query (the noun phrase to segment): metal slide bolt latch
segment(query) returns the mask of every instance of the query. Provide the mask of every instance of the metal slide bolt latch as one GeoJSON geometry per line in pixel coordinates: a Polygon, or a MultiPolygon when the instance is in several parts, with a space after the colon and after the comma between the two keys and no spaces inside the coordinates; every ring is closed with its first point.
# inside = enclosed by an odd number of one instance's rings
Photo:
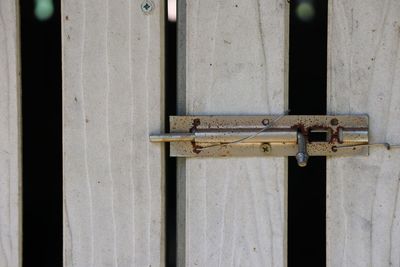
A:
{"type": "Polygon", "coordinates": [[[306,166],[310,156],[343,156],[368,155],[369,150],[368,135],[368,116],[358,115],[324,116],[286,115],[268,115],[264,116],[170,116],[170,133],[155,134],[150,136],[150,142],[170,142],[170,156],[181,157],[228,157],[237,156],[241,157],[270,156],[295,156],[300,167],[306,166]]]}

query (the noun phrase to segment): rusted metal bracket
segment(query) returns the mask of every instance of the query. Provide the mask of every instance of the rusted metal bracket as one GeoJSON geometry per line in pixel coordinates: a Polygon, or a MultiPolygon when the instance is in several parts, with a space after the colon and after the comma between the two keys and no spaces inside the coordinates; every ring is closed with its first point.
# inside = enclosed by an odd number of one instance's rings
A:
{"type": "Polygon", "coordinates": [[[170,156],[183,157],[216,157],[239,156],[296,156],[299,166],[306,166],[309,156],[335,156],[368,155],[369,150],[368,146],[362,146],[368,144],[368,115],[322,116],[286,115],[280,116],[269,115],[265,116],[170,116],[170,133],[150,135],[150,142],[171,142],[170,151],[170,156]],[[352,149],[337,149],[344,146],[352,149]]]}

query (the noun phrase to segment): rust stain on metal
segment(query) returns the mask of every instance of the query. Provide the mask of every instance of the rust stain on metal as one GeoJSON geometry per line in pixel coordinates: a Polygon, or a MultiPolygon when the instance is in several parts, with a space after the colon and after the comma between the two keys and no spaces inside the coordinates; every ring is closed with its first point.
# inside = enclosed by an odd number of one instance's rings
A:
{"type": "Polygon", "coordinates": [[[303,123],[300,123],[296,124],[292,126],[291,125],[291,129],[294,129],[300,131],[304,136],[308,136],[308,131],[304,125],[303,123]]]}
{"type": "Polygon", "coordinates": [[[193,152],[196,154],[199,154],[202,150],[203,147],[196,144],[196,142],[192,141],[191,143],[193,148],[193,152]]]}
{"type": "Polygon", "coordinates": [[[333,144],[337,142],[341,143],[340,139],[339,138],[339,129],[344,129],[344,128],[340,126],[332,127],[322,124],[318,124],[314,125],[306,126],[302,123],[299,123],[292,126],[291,129],[296,129],[302,133],[306,138],[308,143],[310,143],[309,138],[309,133],[312,131],[319,130],[323,130],[329,133],[330,138],[331,139],[327,140],[328,144],[333,144]]]}
{"type": "Polygon", "coordinates": [[[345,128],[341,126],[337,126],[339,127],[336,127],[336,131],[333,131],[332,134],[331,139],[329,143],[332,144],[339,143],[339,144],[343,143],[342,139],[341,141],[339,135],[340,130],[342,130],[345,128]]]}
{"type": "Polygon", "coordinates": [[[193,133],[197,130],[197,128],[200,124],[201,122],[199,118],[194,118],[196,119],[193,119],[192,127],[190,128],[190,132],[193,133]]]}

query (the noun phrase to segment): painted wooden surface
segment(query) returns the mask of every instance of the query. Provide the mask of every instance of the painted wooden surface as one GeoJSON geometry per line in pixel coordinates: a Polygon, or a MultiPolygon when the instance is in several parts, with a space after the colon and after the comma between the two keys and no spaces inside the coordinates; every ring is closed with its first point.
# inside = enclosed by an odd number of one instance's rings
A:
{"type": "MultiPolygon", "coordinates": [[[[272,114],[282,114],[285,109],[287,79],[285,60],[287,53],[287,0],[236,1],[188,0],[186,12],[186,113],[195,115],[272,114]]],[[[186,164],[186,266],[283,266],[285,261],[285,212],[286,162],[284,158],[210,158],[208,159],[187,159],[186,164]]]]}
{"type": "Polygon", "coordinates": [[[22,250],[21,241],[21,175],[20,116],[20,93],[18,45],[19,41],[19,37],[17,21],[17,1],[11,0],[0,1],[0,111],[0,266],[9,267],[14,267],[21,266],[21,254],[22,250]]]}
{"type": "MultiPolygon", "coordinates": [[[[328,109],[331,114],[370,114],[370,142],[381,142],[400,143],[400,1],[394,0],[383,1],[365,0],[329,0],[329,22],[328,109]]],[[[329,159],[327,163],[327,260],[328,266],[400,266],[400,200],[399,196],[400,184],[400,150],[387,151],[383,148],[371,148],[369,158],[364,157],[329,159]]]]}
{"type": "Polygon", "coordinates": [[[146,16],[141,9],[141,0],[128,1],[69,0],[62,3],[63,35],[63,87],[64,205],[64,266],[96,267],[101,266],[164,266],[164,182],[163,151],[161,145],[150,143],[148,137],[150,133],[156,133],[163,129],[163,19],[163,1],[154,1],[155,9],[146,16]]]}

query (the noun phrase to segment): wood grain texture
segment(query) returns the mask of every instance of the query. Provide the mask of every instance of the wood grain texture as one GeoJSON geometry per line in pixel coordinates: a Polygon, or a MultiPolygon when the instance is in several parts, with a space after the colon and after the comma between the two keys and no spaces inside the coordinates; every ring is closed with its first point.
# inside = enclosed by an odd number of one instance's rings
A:
{"type": "Polygon", "coordinates": [[[20,142],[21,138],[20,115],[20,106],[19,53],[19,32],[17,22],[17,1],[11,0],[0,1],[0,111],[0,266],[5,267],[16,267],[22,265],[21,256],[22,252],[21,239],[21,174],[21,149],[20,142]]]}
{"type": "Polygon", "coordinates": [[[64,266],[98,267],[103,266],[164,266],[164,160],[162,145],[149,143],[148,135],[163,130],[163,92],[164,88],[163,79],[163,1],[154,1],[155,9],[147,16],[140,10],[142,1],[104,0],[69,0],[62,2],[63,36],[63,113],[64,179],[64,266]]]}
{"type": "MultiPolygon", "coordinates": [[[[370,142],[381,142],[400,143],[400,1],[396,0],[377,1],[371,0],[329,0],[329,22],[328,109],[331,114],[370,114],[370,142]]],[[[388,151],[382,148],[371,148],[369,157],[360,157],[329,159],[327,163],[327,266],[400,266],[400,200],[399,196],[400,184],[400,150],[388,151]]]]}
{"type": "MultiPolygon", "coordinates": [[[[186,219],[186,158],[177,158],[176,163],[176,242],[176,260],[177,258],[176,267],[185,267],[186,265],[186,219]]],[[[186,39],[186,0],[179,0],[177,3],[177,20],[176,24],[177,28],[177,83],[176,93],[177,91],[176,100],[177,100],[176,109],[177,115],[183,116],[186,115],[186,39]]]]}
{"type": "MultiPolygon", "coordinates": [[[[287,11],[286,0],[278,1],[269,0],[249,1],[188,0],[186,12],[186,110],[189,115],[232,115],[283,114],[286,103],[286,68],[285,59],[287,55],[287,11]]],[[[285,211],[286,167],[285,158],[209,158],[207,159],[187,159],[186,167],[186,266],[283,266],[285,261],[285,211]]]]}

